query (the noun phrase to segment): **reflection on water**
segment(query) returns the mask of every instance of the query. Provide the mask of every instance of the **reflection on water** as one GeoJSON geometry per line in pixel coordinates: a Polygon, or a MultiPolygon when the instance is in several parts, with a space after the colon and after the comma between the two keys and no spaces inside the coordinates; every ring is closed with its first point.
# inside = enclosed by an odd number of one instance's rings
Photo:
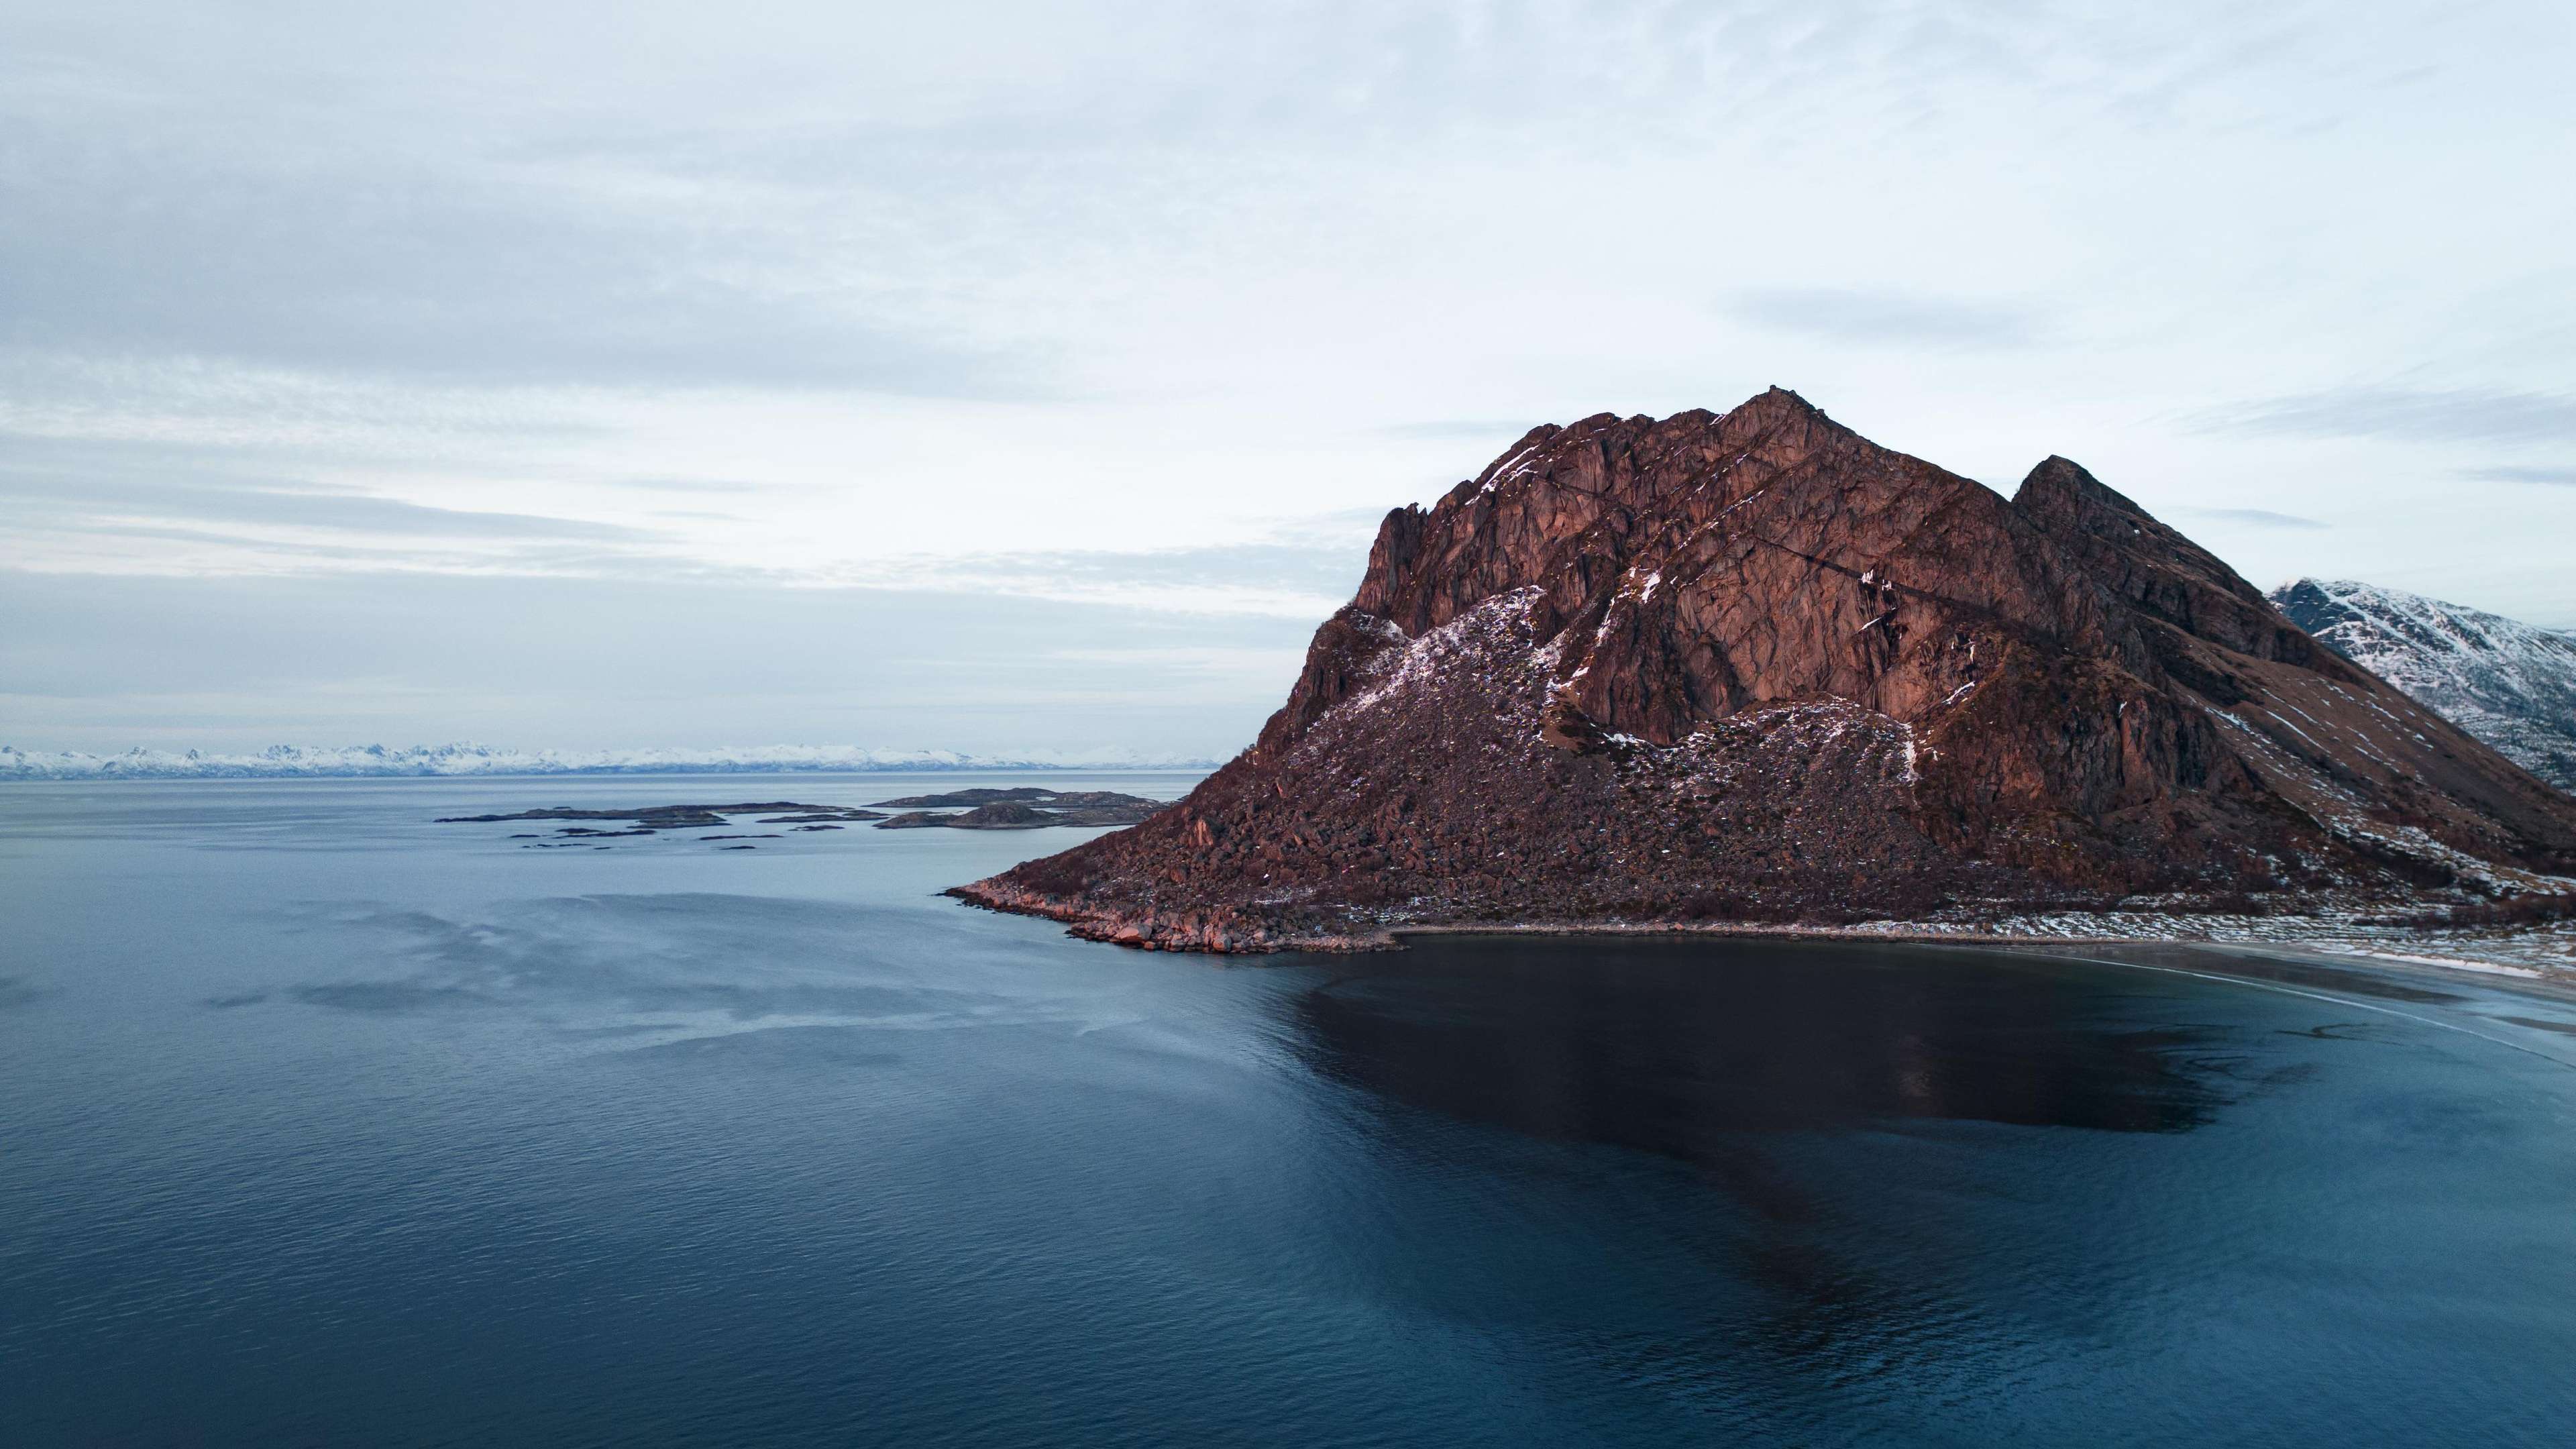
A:
{"type": "Polygon", "coordinates": [[[1421,939],[1403,960],[1365,960],[1295,999],[1298,1040],[1315,1068],[1376,1100],[1557,1141],[1634,1150],[1680,1161],[1722,1203],[1702,1246],[1745,1300],[1710,1320],[1687,1320],[1650,1352],[1667,1382],[1739,1385],[1749,1364],[1856,1385],[1940,1367],[1944,1379],[1979,1361],[1990,1371],[2042,1359],[1955,1269],[1990,1245],[1971,1244],[1931,1262],[1868,1252],[1874,1228],[1834,1174],[1815,1175],[1779,1135],[1885,1130],[1912,1121],[1963,1121],[2114,1132],[2177,1133],[2207,1124],[2256,1082],[2281,1086],[2307,1073],[2304,1063],[2258,1065],[2230,1026],[2120,1010],[2120,992],[2030,963],[1861,946],[1443,937],[1421,939]]]}
{"type": "Polygon", "coordinates": [[[1744,1132],[1849,1129],[1907,1117],[2130,1131],[2179,1131],[2206,1123],[2228,1098],[2227,1074],[2246,1058],[2216,1027],[2180,1021],[2147,1025],[2105,1013],[2099,987],[2079,988],[2055,974],[1994,963],[1974,971],[1926,950],[1779,943],[1731,950],[1676,943],[1429,937],[1393,967],[1364,966],[1299,998],[1299,1019],[1318,1068],[1377,1093],[1545,1137],[1612,1144],[1704,1163],[1730,1156],[1744,1132]]]}

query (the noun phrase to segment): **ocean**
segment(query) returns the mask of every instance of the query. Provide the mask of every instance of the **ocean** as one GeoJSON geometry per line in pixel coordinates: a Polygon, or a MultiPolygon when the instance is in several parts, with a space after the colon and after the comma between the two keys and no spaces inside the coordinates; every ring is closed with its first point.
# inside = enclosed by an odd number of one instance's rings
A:
{"type": "Polygon", "coordinates": [[[1751,940],[1436,936],[1377,955],[1232,959],[1120,951],[936,895],[1079,832],[692,830],[552,846],[556,824],[433,824],[434,817],[532,808],[777,800],[843,805],[981,782],[1178,794],[1190,776],[872,776],[15,784],[0,791],[0,1437],[8,1445],[1220,1444],[2553,1445],[2576,1440],[2576,1008],[2473,978],[2293,969],[2176,951],[2130,966],[1993,950],[1751,940]]]}

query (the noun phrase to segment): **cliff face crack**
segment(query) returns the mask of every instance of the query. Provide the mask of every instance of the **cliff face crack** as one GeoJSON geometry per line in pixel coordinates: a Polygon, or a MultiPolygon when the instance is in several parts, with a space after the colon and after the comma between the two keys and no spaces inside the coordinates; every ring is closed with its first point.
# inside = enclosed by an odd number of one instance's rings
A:
{"type": "Polygon", "coordinates": [[[1355,601],[1321,626],[1293,692],[1250,750],[1148,822],[958,890],[969,901],[1063,919],[1081,935],[1172,948],[1243,950],[1366,944],[1407,923],[1954,920],[1977,912],[2086,909],[2151,898],[2177,908],[2254,900],[2282,910],[2555,889],[2550,876],[2576,867],[2576,806],[2301,632],[2220,562],[2060,457],[2040,463],[2013,498],[1863,439],[1776,388],[1725,414],[1593,419],[1531,432],[1473,482],[1384,520],[1355,601]]]}

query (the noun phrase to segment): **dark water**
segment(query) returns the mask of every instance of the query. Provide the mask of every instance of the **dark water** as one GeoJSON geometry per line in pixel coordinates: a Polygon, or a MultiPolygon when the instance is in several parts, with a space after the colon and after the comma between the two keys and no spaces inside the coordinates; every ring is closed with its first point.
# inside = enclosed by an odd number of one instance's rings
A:
{"type": "Polygon", "coordinates": [[[10,786],[0,800],[0,1440],[10,1444],[1212,1443],[2569,1444],[2576,1427],[2576,1011],[2484,987],[2309,975],[2258,984],[1980,953],[1809,946],[1442,939],[1403,954],[1251,967],[1070,943],[1045,924],[966,911],[929,894],[1068,836],[819,832],[731,854],[687,838],[543,853],[430,816],[557,802],[879,798],[913,781],[10,786]]]}

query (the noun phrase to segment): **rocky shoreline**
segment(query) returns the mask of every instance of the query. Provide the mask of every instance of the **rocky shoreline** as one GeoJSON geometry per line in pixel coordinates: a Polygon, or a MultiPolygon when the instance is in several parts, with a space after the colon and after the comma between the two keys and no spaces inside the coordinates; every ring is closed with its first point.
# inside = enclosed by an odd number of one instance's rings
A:
{"type": "Polygon", "coordinates": [[[1401,950],[1409,938],[1440,935],[1804,939],[1995,947],[2186,947],[2252,951],[2271,958],[2304,957],[2325,964],[2386,966],[2474,973],[2576,996],[2576,913],[2559,923],[2519,929],[2453,929],[2394,926],[2360,916],[2341,919],[2159,915],[2085,912],[1843,924],[1732,921],[1494,920],[1450,921],[1406,920],[1307,934],[1193,913],[1137,917],[1096,914],[986,881],[949,889],[945,894],[976,908],[1059,921],[1073,937],[1136,949],[1221,955],[1330,954],[1401,950]]]}

